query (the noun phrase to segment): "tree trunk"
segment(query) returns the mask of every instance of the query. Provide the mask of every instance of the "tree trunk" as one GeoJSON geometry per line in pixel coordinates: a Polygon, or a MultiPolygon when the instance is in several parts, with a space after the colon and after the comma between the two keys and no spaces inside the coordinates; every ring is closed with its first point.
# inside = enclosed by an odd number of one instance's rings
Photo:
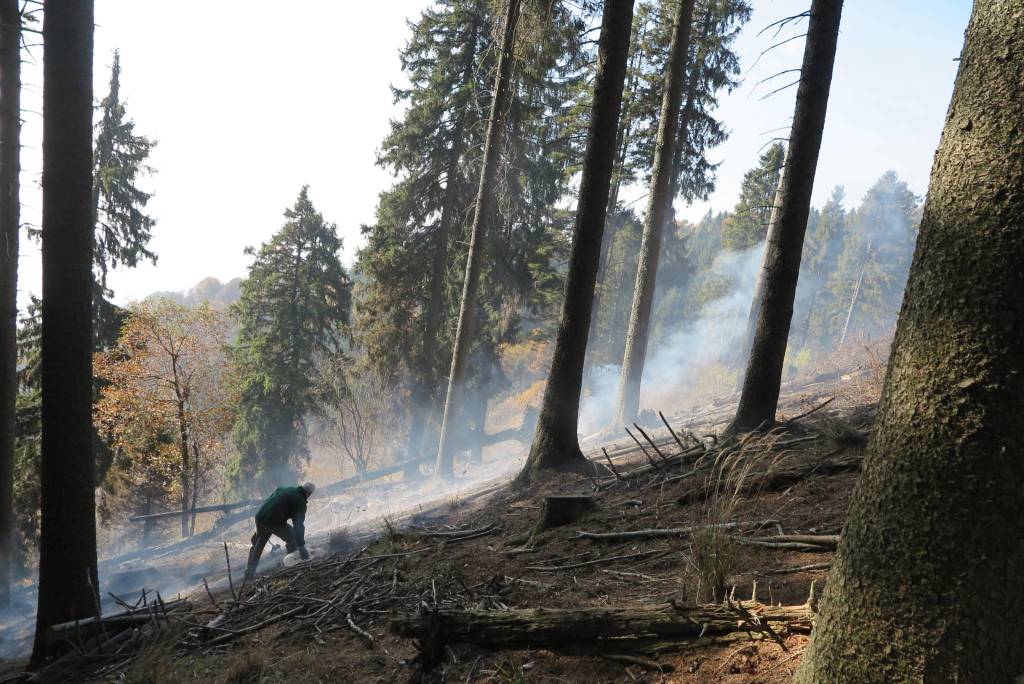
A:
{"type": "MultiPolygon", "coordinates": [[[[633,120],[628,113],[635,94],[635,86],[638,75],[638,67],[642,51],[637,48],[627,70],[629,80],[624,87],[624,94],[629,94],[629,99],[623,101],[621,105],[623,116],[627,120],[617,128],[616,151],[605,221],[614,220],[617,210],[618,198],[623,178],[623,170],[630,145],[633,120]]],[[[597,342],[597,326],[603,300],[611,249],[610,240],[607,246],[603,237],[595,289],[588,339],[597,342]]],[[[596,349],[592,350],[584,369],[584,378],[589,376],[589,368],[593,366],[596,349]]],[[[639,39],[642,43],[644,33],[641,31],[639,39]]]]}
{"type": "Polygon", "coordinates": [[[93,1],[48,3],[44,16],[43,33],[44,54],[42,216],[42,336],[41,369],[42,394],[41,485],[41,528],[36,639],[32,656],[33,665],[39,665],[47,654],[46,634],[50,625],[97,614],[98,593],[92,426],[92,266],[93,232],[91,209],[93,83],[93,1]]]}
{"type": "Polygon", "coordinates": [[[842,0],[814,0],[811,5],[809,23],[785,166],[780,177],[778,215],[771,240],[767,242],[764,263],[764,293],[736,417],[730,427],[732,431],[754,429],[766,421],[774,422],[782,373],[816,168],[822,137],[839,31],[842,0]]]}
{"type": "Polygon", "coordinates": [[[640,388],[647,347],[655,284],[666,215],[672,202],[675,151],[680,136],[679,123],[694,6],[694,0],[681,0],[674,18],[670,52],[663,88],[663,95],[651,182],[651,186],[640,249],[637,272],[615,413],[617,423],[622,424],[635,419],[639,411],[640,388]]]}
{"type": "MultiPolygon", "coordinates": [[[[783,188],[782,179],[786,169],[789,151],[787,146],[784,154],[778,183],[770,214],[761,261],[748,315],[744,335],[736,352],[733,367],[738,368],[744,368],[749,361],[751,350],[757,329],[757,324],[760,316],[766,279],[769,268],[769,255],[775,252],[778,248],[778,236],[777,227],[779,219],[783,188]]],[[[745,374],[737,376],[736,391],[742,391],[745,374]]]]}
{"type": "Polygon", "coordinates": [[[13,472],[15,441],[17,378],[17,272],[19,248],[20,205],[19,192],[20,152],[20,19],[18,0],[0,0],[0,608],[9,605],[9,591],[14,553],[13,510],[13,472]]]}
{"type": "MultiPolygon", "coordinates": [[[[445,276],[447,271],[449,235],[457,208],[459,167],[465,147],[464,132],[466,112],[456,120],[452,135],[452,146],[447,160],[445,194],[435,240],[428,302],[424,314],[425,322],[419,372],[413,391],[413,413],[406,457],[408,461],[418,461],[422,455],[423,435],[438,382],[433,363],[437,348],[437,338],[442,318],[444,286],[445,276]]],[[[479,13],[474,15],[463,57],[463,84],[471,83],[474,78],[476,45],[479,28],[479,13]]],[[[407,474],[411,476],[419,467],[411,468],[407,474]]]]}
{"type": "Polygon", "coordinates": [[[191,499],[190,495],[189,482],[190,477],[187,421],[185,415],[184,403],[180,398],[177,402],[177,414],[179,433],[179,450],[181,461],[180,484],[181,490],[182,512],[180,523],[182,538],[187,538],[189,534],[189,506],[191,499]]]}
{"type": "Polygon", "coordinates": [[[607,0],[604,6],[590,127],[582,174],[563,304],[550,373],[546,384],[543,402],[528,460],[517,479],[520,484],[526,484],[535,472],[542,469],[579,468],[589,465],[580,450],[577,432],[583,372],[597,271],[606,215],[631,29],[634,0],[607,0]]]}
{"type": "Polygon", "coordinates": [[[796,678],[801,682],[1018,682],[1024,669],[1024,424],[1024,270],[1024,157],[1020,153],[1024,120],[1024,55],[1019,48],[1024,31],[1024,9],[1010,0],[976,0],[943,133],[936,155],[916,248],[875,427],[823,599],[812,645],[796,678]]]}
{"type": "Polygon", "coordinates": [[[475,208],[462,298],[443,416],[434,477],[450,480],[453,475],[453,452],[451,446],[460,405],[460,396],[472,341],[478,291],[488,222],[491,218],[502,135],[511,88],[511,76],[516,27],[519,18],[520,0],[508,0],[494,93],[485,141],[483,164],[475,208]]]}
{"type": "Polygon", "coordinates": [[[418,638],[423,648],[433,648],[455,643],[477,644],[491,648],[550,647],[578,646],[606,651],[612,649],[647,651],[663,649],[665,640],[682,642],[740,632],[749,640],[760,625],[767,624],[773,632],[785,634],[790,629],[806,633],[814,616],[809,606],[771,606],[748,602],[734,602],[730,605],[709,605],[687,608],[679,605],[648,607],[494,610],[462,610],[444,609],[397,617],[391,622],[391,631],[402,636],[418,638]]]}

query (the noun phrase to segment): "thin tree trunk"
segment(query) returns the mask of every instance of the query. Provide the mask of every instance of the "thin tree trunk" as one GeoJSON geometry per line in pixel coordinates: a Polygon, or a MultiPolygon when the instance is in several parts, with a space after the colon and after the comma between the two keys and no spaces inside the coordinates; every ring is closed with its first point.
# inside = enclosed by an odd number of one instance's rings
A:
{"type": "Polygon", "coordinates": [[[843,0],[812,0],[804,54],[785,166],[780,177],[778,216],[771,242],[766,243],[764,282],[764,293],[736,417],[730,427],[732,431],[754,429],[766,421],[770,423],[775,419],[784,361],[816,168],[822,137],[839,31],[843,0]]]}
{"type": "Polygon", "coordinates": [[[42,342],[41,529],[36,637],[31,662],[38,666],[48,653],[47,634],[50,625],[97,614],[98,596],[92,419],[92,267],[93,233],[91,214],[94,7],[91,0],[49,3],[44,14],[43,35],[44,52],[42,254],[42,342]]]}
{"type": "Polygon", "coordinates": [[[17,0],[0,0],[0,607],[9,606],[14,553],[13,507],[13,474],[15,439],[17,380],[17,278],[20,214],[19,182],[20,164],[20,16],[17,0]]]}
{"type": "Polygon", "coordinates": [[[453,447],[456,416],[460,409],[460,395],[463,389],[465,371],[472,342],[478,292],[488,223],[491,218],[502,136],[511,88],[511,75],[516,27],[519,18],[520,0],[508,0],[504,23],[504,29],[484,149],[484,157],[472,228],[463,292],[443,416],[434,477],[450,480],[453,475],[453,447]]]}
{"type": "Polygon", "coordinates": [[[1019,48],[1024,31],[1024,11],[1018,1],[976,0],[942,137],[934,161],[920,231],[874,431],[822,601],[813,641],[796,679],[800,682],[1016,682],[1024,670],[1024,441],[1024,247],[1024,157],[1020,152],[1024,122],[1024,55],[1019,48]]]}
{"type": "Polygon", "coordinates": [[[695,0],[680,0],[674,19],[669,59],[666,71],[649,200],[645,218],[632,304],[615,414],[617,424],[633,420],[639,412],[640,388],[648,342],[652,306],[665,219],[672,202],[675,151],[680,134],[679,123],[695,0]]]}
{"type": "Polygon", "coordinates": [[[180,525],[182,538],[187,538],[189,534],[189,505],[190,501],[189,476],[189,464],[188,433],[183,402],[178,400],[177,413],[179,433],[179,450],[181,461],[181,468],[180,479],[182,510],[180,525]]]}
{"type": "Polygon", "coordinates": [[[604,5],[601,33],[598,48],[598,64],[587,149],[585,154],[561,317],[541,411],[528,460],[517,479],[520,484],[526,484],[537,471],[544,469],[582,468],[587,463],[579,447],[577,431],[584,365],[596,278],[606,214],[615,149],[614,144],[619,123],[634,0],[607,0],[604,5]]]}
{"type": "Polygon", "coordinates": [[[191,498],[189,536],[195,535],[196,530],[197,508],[198,492],[199,470],[199,452],[197,447],[193,442],[192,466],[191,498]]]}
{"type": "MultiPolygon", "coordinates": [[[[464,131],[467,113],[463,112],[456,121],[452,136],[452,144],[447,161],[445,194],[435,239],[429,295],[424,315],[425,321],[419,372],[413,391],[413,413],[407,451],[407,461],[418,461],[421,455],[425,427],[432,408],[432,400],[436,390],[438,381],[434,363],[438,342],[437,338],[442,318],[444,285],[447,270],[449,234],[457,209],[459,167],[465,147],[464,131]]],[[[480,18],[475,12],[463,58],[463,84],[470,83],[474,76],[476,47],[480,18]]],[[[411,466],[407,474],[412,475],[419,466],[411,466]]]]}
{"type": "Polygon", "coordinates": [[[859,297],[864,277],[870,258],[872,244],[869,242],[866,255],[857,279],[842,331],[838,347],[842,348],[845,343],[849,327],[855,307],[859,297]]]}

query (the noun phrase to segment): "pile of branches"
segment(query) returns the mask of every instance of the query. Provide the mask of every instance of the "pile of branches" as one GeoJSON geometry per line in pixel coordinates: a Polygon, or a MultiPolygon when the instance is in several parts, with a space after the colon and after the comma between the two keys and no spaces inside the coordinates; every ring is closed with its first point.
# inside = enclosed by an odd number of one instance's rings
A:
{"type": "Polygon", "coordinates": [[[422,604],[444,607],[463,605],[467,588],[443,577],[409,583],[403,573],[403,565],[414,556],[438,551],[447,545],[487,535],[497,531],[493,525],[474,529],[397,531],[389,529],[383,537],[397,546],[404,541],[401,551],[367,556],[368,551],[379,539],[353,553],[314,559],[243,584],[237,591],[232,584],[230,600],[218,600],[211,591],[208,597],[218,613],[205,623],[190,622],[178,645],[185,650],[210,652],[226,645],[238,638],[283,623],[278,639],[306,632],[320,635],[340,629],[348,629],[371,646],[376,641],[368,626],[378,617],[397,609],[413,609],[422,604]]]}
{"type": "Polygon", "coordinates": [[[82,679],[87,671],[96,677],[122,669],[133,660],[144,646],[162,635],[170,622],[189,612],[192,607],[189,601],[179,598],[165,602],[159,594],[152,595],[143,590],[138,600],[131,605],[116,595],[110,595],[123,610],[115,613],[52,625],[47,632],[48,647],[51,652],[64,654],[33,674],[33,681],[74,681],[82,679]]]}

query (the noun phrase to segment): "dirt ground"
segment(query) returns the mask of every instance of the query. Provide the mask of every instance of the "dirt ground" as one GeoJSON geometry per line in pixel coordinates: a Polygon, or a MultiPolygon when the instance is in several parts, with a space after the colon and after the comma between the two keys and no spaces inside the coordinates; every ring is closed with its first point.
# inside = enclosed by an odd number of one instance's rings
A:
{"type": "MultiPolygon", "coordinates": [[[[756,581],[757,600],[762,604],[792,606],[806,603],[813,580],[819,596],[833,552],[821,549],[770,548],[743,541],[745,537],[779,534],[831,535],[840,533],[857,468],[834,472],[813,472],[781,485],[768,476],[781,470],[852,461],[861,455],[874,414],[873,392],[836,380],[789,390],[779,420],[808,411],[834,396],[832,403],[770,434],[724,450],[714,437],[732,411],[727,403],[681,424],[670,418],[688,448],[699,441],[710,451],[665,468],[648,443],[645,454],[627,437],[605,445],[622,480],[595,466],[595,476],[556,474],[523,490],[506,485],[476,496],[456,499],[405,519],[382,518],[370,534],[339,530],[328,538],[330,549],[307,566],[271,571],[242,589],[233,617],[212,630],[201,629],[233,603],[230,589],[192,595],[190,609],[173,615],[130,661],[99,657],[51,679],[126,682],[714,682],[751,684],[789,681],[809,638],[801,629],[772,638],[698,639],[643,657],[592,645],[494,650],[457,643],[446,644],[435,666],[422,666],[418,641],[394,635],[389,627],[395,617],[437,607],[485,609],[616,607],[705,604],[722,600],[708,578],[717,577],[732,599],[749,601],[756,581]],[[701,526],[766,520],[771,523],[750,533],[606,541],[573,538],[581,531],[604,532],[701,526]],[[532,535],[545,495],[594,495],[597,507],[574,522],[532,535]],[[347,600],[344,615],[317,606],[347,600]],[[724,452],[734,456],[726,472],[724,452]]],[[[667,458],[681,451],[666,429],[645,428],[667,458]]],[[[585,449],[596,463],[607,463],[598,448],[585,449]]],[[[17,681],[14,667],[0,681],[17,681]]]]}

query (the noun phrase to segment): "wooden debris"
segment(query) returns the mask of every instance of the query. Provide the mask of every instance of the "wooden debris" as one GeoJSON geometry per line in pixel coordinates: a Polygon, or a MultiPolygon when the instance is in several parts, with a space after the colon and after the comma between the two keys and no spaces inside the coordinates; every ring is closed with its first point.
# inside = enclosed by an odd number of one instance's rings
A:
{"type": "Polygon", "coordinates": [[[807,606],[775,607],[744,602],[732,606],[712,605],[689,608],[673,605],[655,607],[609,608],[495,610],[422,610],[413,615],[396,618],[391,624],[392,631],[399,635],[418,639],[422,648],[436,649],[452,643],[468,643],[494,648],[547,648],[568,647],[607,650],[612,643],[616,651],[647,652],[656,640],[663,651],[665,640],[682,642],[738,632],[760,632],[776,636],[793,632],[809,633],[813,614],[807,606]]]}
{"type": "Polygon", "coordinates": [[[761,529],[779,524],[778,520],[770,519],[753,522],[733,522],[677,528],[660,528],[601,533],[584,531],[579,531],[571,539],[586,539],[609,542],[627,541],[637,539],[665,538],[691,536],[693,532],[711,528],[732,530],[755,529],[761,529]]]}

